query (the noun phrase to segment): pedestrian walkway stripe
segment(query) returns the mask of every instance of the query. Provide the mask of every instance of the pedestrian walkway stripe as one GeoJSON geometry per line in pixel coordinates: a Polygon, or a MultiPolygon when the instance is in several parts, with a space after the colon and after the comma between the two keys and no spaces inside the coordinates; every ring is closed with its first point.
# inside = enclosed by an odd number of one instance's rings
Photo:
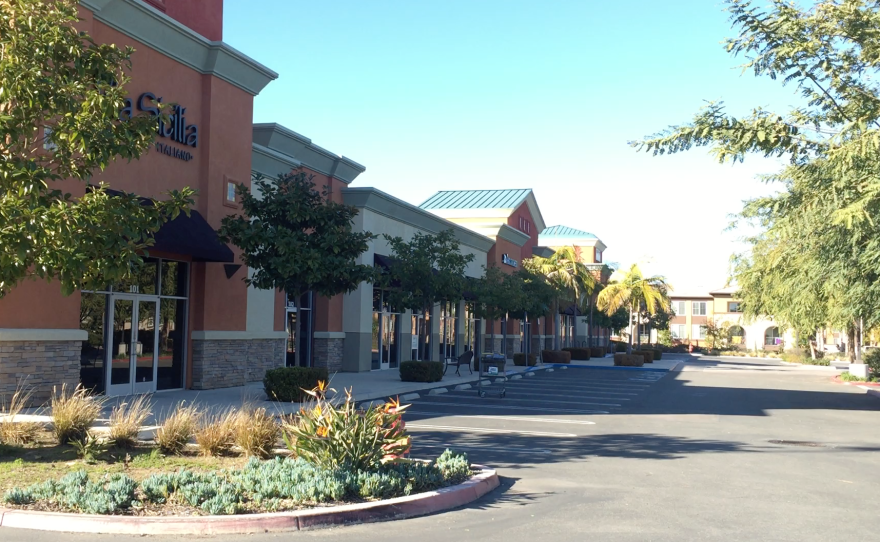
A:
{"type": "Polygon", "coordinates": [[[596,425],[596,422],[583,420],[553,419],[555,418],[539,418],[499,415],[498,416],[482,415],[457,415],[441,412],[434,412],[408,409],[405,415],[419,416],[423,415],[428,416],[442,416],[446,418],[471,419],[484,419],[502,421],[523,421],[553,424],[590,425],[596,425]]]}
{"type": "Polygon", "coordinates": [[[538,407],[529,407],[483,403],[453,403],[427,402],[427,404],[431,404],[442,407],[463,408],[467,408],[480,407],[491,410],[511,410],[541,412],[550,412],[576,414],[609,414],[609,411],[602,410],[580,409],[566,409],[550,407],[546,408],[538,407]]]}
{"type": "Polygon", "coordinates": [[[407,430],[411,429],[434,430],[457,431],[465,432],[486,433],[502,434],[507,433],[537,436],[568,437],[576,437],[578,434],[570,433],[560,433],[522,430],[491,428],[465,427],[461,426],[430,425],[408,423],[406,426],[407,430]]]}

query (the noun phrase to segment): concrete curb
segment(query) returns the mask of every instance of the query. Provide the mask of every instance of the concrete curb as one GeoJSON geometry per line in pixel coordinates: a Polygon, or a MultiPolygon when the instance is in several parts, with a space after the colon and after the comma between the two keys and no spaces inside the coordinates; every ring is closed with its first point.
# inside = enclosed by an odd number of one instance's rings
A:
{"type": "Polygon", "coordinates": [[[448,393],[448,389],[444,387],[440,387],[442,388],[434,388],[429,390],[428,395],[431,396],[438,395],[446,393],[448,393]]]}
{"type": "MultiPolygon", "coordinates": [[[[635,371],[664,372],[669,372],[673,369],[668,369],[649,367],[610,366],[580,365],[568,365],[554,364],[549,367],[558,367],[560,368],[565,367],[573,369],[604,370],[624,370],[635,371]]],[[[684,363],[679,361],[675,367],[684,363]]]]}
{"type": "Polygon", "coordinates": [[[401,396],[401,400],[404,401],[410,401],[420,399],[420,394],[418,393],[411,393],[401,396]]]}
{"type": "Polygon", "coordinates": [[[496,471],[479,465],[472,465],[481,472],[462,484],[425,493],[375,502],[284,512],[229,516],[151,517],[111,516],[17,510],[0,508],[0,528],[11,528],[63,532],[145,535],[185,534],[192,535],[241,534],[315,529],[350,524],[395,520],[427,515],[459,507],[479,499],[500,485],[496,471]]]}
{"type": "Polygon", "coordinates": [[[471,389],[473,387],[469,384],[462,384],[455,386],[454,390],[457,391],[462,391],[471,389]]]}
{"type": "Polygon", "coordinates": [[[848,382],[840,380],[836,377],[831,379],[833,383],[855,387],[864,390],[865,394],[873,397],[880,398],[880,387],[876,386],[872,386],[866,385],[861,382],[848,382]]]}

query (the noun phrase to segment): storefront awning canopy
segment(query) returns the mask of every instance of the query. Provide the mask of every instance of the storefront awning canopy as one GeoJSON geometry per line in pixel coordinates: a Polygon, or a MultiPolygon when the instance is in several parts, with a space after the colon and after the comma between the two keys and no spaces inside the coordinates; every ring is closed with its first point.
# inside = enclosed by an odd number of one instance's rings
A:
{"type": "MultiPolygon", "coordinates": [[[[210,262],[233,263],[235,259],[232,250],[225,244],[221,242],[217,233],[197,210],[190,210],[189,216],[182,212],[175,219],[165,223],[154,236],[154,244],[149,250],[168,252],[192,257],[193,261],[210,262]]],[[[106,194],[113,196],[119,196],[124,192],[109,189],[105,189],[106,194]]],[[[153,205],[152,199],[140,197],[141,205],[153,205]]]]}
{"type": "Polygon", "coordinates": [[[155,235],[155,243],[151,250],[162,251],[191,256],[193,261],[234,263],[234,255],[231,249],[225,244],[221,242],[216,231],[211,227],[198,211],[191,210],[189,216],[183,213],[179,214],[175,219],[165,223],[155,235]]]}

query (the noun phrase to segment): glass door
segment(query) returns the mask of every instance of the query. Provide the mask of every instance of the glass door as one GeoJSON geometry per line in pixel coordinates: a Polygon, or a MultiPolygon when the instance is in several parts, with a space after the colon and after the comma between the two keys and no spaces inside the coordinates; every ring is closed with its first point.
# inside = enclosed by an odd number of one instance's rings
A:
{"type": "Polygon", "coordinates": [[[110,306],[112,327],[111,342],[107,363],[106,390],[107,395],[128,395],[142,393],[150,393],[156,390],[156,375],[158,367],[156,342],[158,338],[156,330],[158,303],[156,299],[141,299],[137,296],[113,295],[110,306]]]}

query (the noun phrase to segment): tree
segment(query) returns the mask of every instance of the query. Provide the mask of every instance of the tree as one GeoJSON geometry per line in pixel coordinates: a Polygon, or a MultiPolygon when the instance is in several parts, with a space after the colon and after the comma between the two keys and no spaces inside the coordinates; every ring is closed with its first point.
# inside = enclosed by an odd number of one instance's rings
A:
{"type": "MultiPolygon", "coordinates": [[[[534,272],[524,266],[512,275],[510,280],[513,281],[513,289],[522,293],[515,300],[517,305],[510,309],[509,313],[527,323],[532,319],[548,315],[556,304],[558,293],[556,288],[547,281],[545,276],[534,272]]],[[[528,336],[525,340],[531,340],[528,336]]]]}
{"type": "MultiPolygon", "coordinates": [[[[472,291],[474,298],[473,304],[475,316],[492,323],[491,342],[494,351],[495,330],[493,322],[504,319],[508,314],[515,311],[525,303],[523,287],[519,278],[505,273],[495,266],[485,267],[484,275],[474,283],[472,291]]],[[[506,339],[506,328],[504,334],[506,339]]]]}
{"type": "Polygon", "coordinates": [[[367,232],[353,232],[353,218],[359,213],[355,207],[333,202],[326,187],[320,193],[314,186],[313,177],[300,170],[279,176],[277,180],[258,178],[252,182],[262,197],[255,197],[244,184],[237,187],[243,211],[241,215],[231,215],[223,218],[220,237],[240,248],[242,261],[253,270],[252,276],[242,279],[248,284],[260,289],[281,289],[297,300],[307,292],[313,291],[322,296],[329,297],[352,291],[363,282],[375,280],[374,266],[355,263],[357,258],[368,249],[368,242],[377,236],[367,232]]]}
{"type": "MultiPolygon", "coordinates": [[[[456,302],[462,298],[466,283],[465,269],[474,258],[472,254],[461,254],[459,241],[455,237],[454,230],[450,229],[435,234],[416,233],[408,243],[400,237],[384,236],[392,248],[390,256],[393,262],[389,270],[380,276],[381,287],[386,288],[390,304],[400,310],[408,309],[427,314],[435,303],[449,301],[456,302]]],[[[419,348],[424,347],[423,341],[419,348]]]]}
{"type": "Polygon", "coordinates": [[[726,345],[729,335],[730,327],[730,323],[724,321],[720,322],[710,317],[705,324],[706,330],[706,339],[708,350],[714,350],[720,346],[726,345]]]}
{"type": "Polygon", "coordinates": [[[598,296],[597,303],[598,308],[611,315],[623,307],[628,308],[630,333],[628,350],[632,349],[633,335],[631,327],[642,305],[648,314],[653,315],[659,310],[668,308],[669,303],[668,292],[671,288],[663,276],[645,277],[637,264],[633,264],[625,273],[617,271],[609,283],[598,296]]]}
{"type": "Polygon", "coordinates": [[[613,333],[617,333],[621,330],[629,327],[631,315],[627,307],[622,306],[610,315],[603,311],[601,311],[595,315],[594,322],[597,326],[611,330],[613,333]]]}
{"type": "Polygon", "coordinates": [[[859,361],[858,333],[878,312],[880,265],[880,227],[871,219],[880,209],[880,90],[877,80],[880,57],[876,35],[880,25],[880,4],[871,0],[818,1],[806,10],[784,0],[772,0],[766,10],[754,7],[747,0],[727,0],[732,22],[740,34],[726,43],[729,52],[747,57],[742,70],[797,86],[804,104],[784,113],[758,108],[740,118],[728,114],[722,103],[710,103],[689,123],[632,144],[638,148],[657,154],[680,152],[698,146],[708,146],[720,162],[739,162],[749,153],[788,158],[788,166],[764,179],[780,186],[780,194],[747,202],[741,217],[762,227],[762,233],[751,239],[751,251],[739,257],[735,271],[747,317],[769,315],[800,331],[830,324],[844,326],[856,344],[855,355],[859,361]]]}
{"type": "Polygon", "coordinates": [[[553,299],[552,309],[554,317],[554,348],[559,349],[559,338],[560,324],[559,313],[563,302],[577,303],[583,294],[590,294],[596,288],[596,280],[586,265],[581,262],[576,251],[573,247],[562,247],[549,258],[535,257],[524,260],[523,267],[533,273],[544,277],[547,283],[551,285],[556,293],[553,299]]]}
{"type": "Polygon", "coordinates": [[[128,277],[142,264],[142,255],[153,243],[153,236],[165,222],[188,208],[193,191],[189,189],[171,192],[167,201],[145,201],[130,193],[111,197],[99,186],[85,186],[95,171],[103,170],[118,158],[137,159],[151,146],[156,128],[156,117],[139,115],[120,121],[120,111],[124,105],[133,49],[95,43],[89,36],[78,32],[78,1],[18,0],[0,3],[0,140],[4,141],[0,162],[0,298],[25,279],[58,280],[65,296],[78,289],[98,288],[128,277]],[[61,180],[80,181],[73,186],[77,196],[61,191],[61,180]]]}
{"type": "Polygon", "coordinates": [[[469,263],[473,261],[474,254],[461,254],[459,241],[455,237],[454,230],[450,229],[436,234],[416,233],[408,243],[400,237],[384,236],[392,248],[390,256],[393,262],[389,270],[382,275],[382,286],[389,289],[389,301],[396,307],[418,311],[428,310],[436,303],[444,301],[457,301],[461,299],[466,286],[465,271],[469,263]]]}

